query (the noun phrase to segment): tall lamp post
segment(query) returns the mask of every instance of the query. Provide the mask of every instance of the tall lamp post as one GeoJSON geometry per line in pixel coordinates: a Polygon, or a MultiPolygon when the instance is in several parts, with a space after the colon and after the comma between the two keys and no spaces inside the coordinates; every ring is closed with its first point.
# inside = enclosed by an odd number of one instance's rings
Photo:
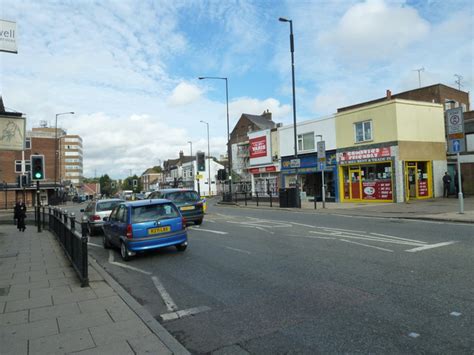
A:
{"type": "MultiPolygon", "coordinates": [[[[324,166],[320,163],[318,162],[320,165],[322,169],[321,168],[322,178],[322,205],[324,209],[325,207],[325,196],[326,192],[325,183],[325,163],[324,166]]],[[[316,137],[319,137],[321,142],[323,141],[323,136],[321,135],[316,135],[316,137]]],[[[316,193],[315,195],[315,200],[316,198],[316,193]]]]}
{"type": "MultiPolygon", "coordinates": [[[[190,161],[192,162],[191,169],[191,175],[193,190],[195,186],[194,179],[194,161],[190,161]]],[[[192,141],[188,141],[188,142],[190,145],[190,152],[191,160],[193,155],[192,146],[192,141]]]]}
{"type": "MultiPolygon", "coordinates": [[[[281,22],[288,22],[290,25],[290,46],[291,58],[292,80],[292,84],[293,114],[294,136],[294,159],[298,159],[297,144],[297,138],[296,115],[296,108],[295,85],[295,79],[294,56],[294,44],[293,27],[292,20],[280,17],[279,20],[281,22]]],[[[300,196],[299,192],[297,168],[296,169],[296,185],[297,203],[297,207],[301,207],[300,202],[300,196]]]]}
{"type": "Polygon", "coordinates": [[[200,122],[206,124],[207,128],[207,132],[208,148],[208,176],[209,194],[209,198],[211,195],[211,177],[210,158],[210,148],[209,129],[209,123],[205,121],[201,120],[200,122]]]}
{"type": "Polygon", "coordinates": [[[57,113],[55,116],[55,156],[54,171],[55,169],[54,178],[55,194],[56,200],[58,197],[58,191],[57,184],[58,170],[57,166],[58,166],[59,153],[58,134],[57,129],[58,116],[69,114],[74,114],[74,112],[65,112],[61,113],[57,113]]]}
{"type": "Polygon", "coordinates": [[[226,88],[226,104],[227,126],[227,144],[228,166],[228,172],[227,170],[228,175],[229,191],[230,201],[232,201],[232,174],[231,176],[232,168],[232,154],[230,142],[230,138],[229,117],[229,110],[228,87],[228,78],[226,77],[199,77],[198,80],[210,79],[225,80],[226,88]]]}

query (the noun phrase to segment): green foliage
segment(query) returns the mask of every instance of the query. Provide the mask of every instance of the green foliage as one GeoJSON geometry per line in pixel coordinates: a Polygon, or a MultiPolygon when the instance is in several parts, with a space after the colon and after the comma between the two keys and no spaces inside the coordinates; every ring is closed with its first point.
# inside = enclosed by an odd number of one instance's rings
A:
{"type": "Polygon", "coordinates": [[[131,190],[134,192],[141,192],[143,188],[143,186],[141,182],[141,180],[137,175],[133,175],[133,176],[128,177],[122,181],[122,190],[131,190]],[[133,181],[135,180],[137,181],[137,185],[135,186],[133,185],[133,181]]]}

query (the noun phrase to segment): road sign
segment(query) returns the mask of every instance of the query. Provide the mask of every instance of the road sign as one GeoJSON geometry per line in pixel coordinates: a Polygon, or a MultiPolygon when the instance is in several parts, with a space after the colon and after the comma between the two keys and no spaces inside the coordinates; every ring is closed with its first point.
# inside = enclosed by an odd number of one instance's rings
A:
{"type": "Polygon", "coordinates": [[[325,161],[326,159],[326,154],[325,141],[321,141],[317,142],[317,156],[319,161],[325,161]]]}
{"type": "Polygon", "coordinates": [[[201,174],[196,174],[196,180],[200,180],[204,178],[205,177],[201,174]]]}
{"type": "Polygon", "coordinates": [[[299,168],[300,166],[300,159],[291,159],[290,162],[290,167],[293,168],[299,168]]]}
{"type": "Polygon", "coordinates": [[[319,170],[321,171],[325,170],[326,166],[326,165],[325,161],[321,161],[320,163],[319,161],[319,170]]]}
{"type": "Polygon", "coordinates": [[[449,142],[448,148],[448,152],[451,154],[460,153],[465,151],[465,140],[463,139],[450,139],[449,142]]]}
{"type": "Polygon", "coordinates": [[[450,135],[460,133],[464,133],[464,123],[463,116],[462,107],[458,107],[452,109],[446,110],[447,123],[448,127],[448,135],[450,135]]]}

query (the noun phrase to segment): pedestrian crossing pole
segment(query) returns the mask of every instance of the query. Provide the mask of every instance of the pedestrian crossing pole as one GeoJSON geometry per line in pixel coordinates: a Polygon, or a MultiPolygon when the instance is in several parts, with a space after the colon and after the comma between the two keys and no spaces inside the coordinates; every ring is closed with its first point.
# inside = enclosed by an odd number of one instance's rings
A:
{"type": "Polygon", "coordinates": [[[41,227],[41,223],[40,204],[40,189],[39,180],[36,181],[36,185],[37,205],[37,232],[40,233],[42,232],[41,227]]]}

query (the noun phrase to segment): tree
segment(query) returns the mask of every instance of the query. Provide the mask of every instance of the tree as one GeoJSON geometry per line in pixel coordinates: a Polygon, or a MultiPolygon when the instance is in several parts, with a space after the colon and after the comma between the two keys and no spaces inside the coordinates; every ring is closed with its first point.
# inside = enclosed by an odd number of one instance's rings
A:
{"type": "Polygon", "coordinates": [[[108,175],[106,174],[104,175],[103,175],[99,178],[99,182],[102,195],[111,196],[116,193],[116,189],[112,189],[112,181],[108,175]]]}
{"type": "Polygon", "coordinates": [[[134,192],[138,192],[142,191],[143,187],[141,180],[137,175],[133,175],[133,176],[128,177],[122,181],[122,189],[125,190],[131,190],[134,192]],[[133,185],[133,181],[135,180],[137,181],[137,185],[135,186],[133,185]]]}

